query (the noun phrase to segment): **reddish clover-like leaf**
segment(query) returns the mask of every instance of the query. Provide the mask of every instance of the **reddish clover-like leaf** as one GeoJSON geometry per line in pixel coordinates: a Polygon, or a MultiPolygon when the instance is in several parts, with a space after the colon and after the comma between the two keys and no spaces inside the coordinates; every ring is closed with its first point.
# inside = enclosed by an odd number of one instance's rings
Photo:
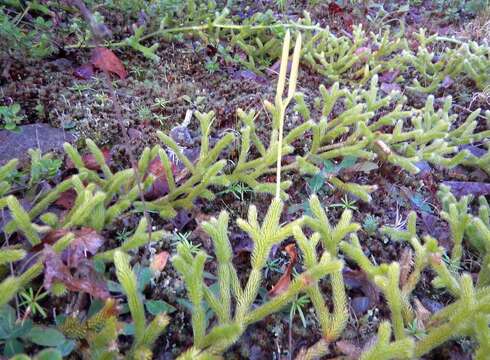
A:
{"type": "Polygon", "coordinates": [[[121,79],[125,79],[127,76],[127,72],[124,66],[118,57],[109,49],[102,47],[97,47],[92,51],[91,62],[95,68],[99,69],[99,70],[117,74],[121,79]]]}

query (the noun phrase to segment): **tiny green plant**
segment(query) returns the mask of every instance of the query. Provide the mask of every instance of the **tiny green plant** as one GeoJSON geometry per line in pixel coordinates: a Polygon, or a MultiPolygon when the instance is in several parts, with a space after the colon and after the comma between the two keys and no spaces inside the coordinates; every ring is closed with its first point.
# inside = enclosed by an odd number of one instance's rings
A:
{"type": "Polygon", "coordinates": [[[30,149],[29,153],[31,157],[31,163],[30,178],[29,185],[31,186],[38,183],[43,180],[48,180],[52,178],[57,175],[59,171],[62,164],[61,159],[54,158],[52,153],[45,154],[44,156],[41,155],[41,151],[38,149],[34,150],[30,149]]]}
{"type": "Polygon", "coordinates": [[[298,296],[291,304],[289,314],[289,321],[291,325],[296,315],[297,314],[298,314],[301,320],[302,324],[304,328],[307,328],[307,325],[304,313],[305,308],[310,302],[308,295],[301,295],[303,296],[298,296]]]}
{"type": "Polygon", "coordinates": [[[237,200],[244,201],[245,195],[245,194],[254,192],[252,191],[254,190],[247,185],[241,182],[233,182],[229,187],[222,191],[217,193],[217,195],[228,194],[232,194],[237,200]]]}
{"type": "Polygon", "coordinates": [[[419,340],[423,338],[427,334],[424,328],[420,326],[419,325],[419,321],[415,318],[412,322],[408,323],[406,331],[408,335],[412,336],[419,340]]]}
{"type": "Polygon", "coordinates": [[[216,58],[211,58],[213,59],[208,59],[205,64],[205,69],[211,74],[212,74],[219,70],[219,63],[218,63],[216,58]]]}
{"type": "Polygon", "coordinates": [[[19,131],[18,125],[20,124],[23,119],[23,115],[20,114],[21,108],[17,102],[13,104],[8,106],[0,106],[0,119],[2,122],[2,127],[7,130],[12,131],[19,131]]]}
{"type": "Polygon", "coordinates": [[[141,120],[147,120],[151,118],[152,117],[152,113],[151,109],[147,106],[145,105],[141,105],[138,109],[138,116],[140,119],[141,120]]]}
{"type": "Polygon", "coordinates": [[[44,318],[48,317],[46,311],[39,302],[48,296],[48,292],[41,292],[42,288],[41,286],[34,294],[34,290],[31,287],[27,289],[20,292],[19,294],[22,300],[19,305],[25,308],[26,315],[30,313],[35,316],[39,314],[44,318]]]}
{"type": "Polygon", "coordinates": [[[173,246],[178,248],[179,244],[180,244],[190,251],[191,254],[197,254],[200,250],[200,244],[195,244],[190,240],[191,232],[181,232],[175,231],[172,238],[173,238],[173,246]]]}
{"type": "Polygon", "coordinates": [[[369,215],[365,217],[362,225],[365,232],[369,235],[374,235],[377,231],[379,225],[377,220],[372,214],[369,215]]]}
{"type": "Polygon", "coordinates": [[[341,200],[341,202],[339,203],[335,203],[330,205],[330,207],[334,207],[332,208],[338,207],[345,210],[350,210],[354,211],[358,210],[358,207],[356,205],[357,201],[352,199],[352,201],[346,193],[341,200]]]}
{"type": "Polygon", "coordinates": [[[159,97],[154,99],[154,107],[158,108],[163,110],[164,109],[166,108],[170,101],[159,97]]]}
{"type": "Polygon", "coordinates": [[[264,269],[264,277],[268,277],[271,273],[280,273],[283,271],[282,268],[284,261],[282,258],[277,258],[273,259],[268,259],[266,262],[264,269]]]}

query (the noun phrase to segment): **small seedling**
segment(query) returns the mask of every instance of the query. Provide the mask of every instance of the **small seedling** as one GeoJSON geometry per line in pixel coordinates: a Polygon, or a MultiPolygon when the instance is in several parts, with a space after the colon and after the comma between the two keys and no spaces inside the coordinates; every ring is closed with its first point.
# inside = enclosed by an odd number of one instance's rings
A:
{"type": "Polygon", "coordinates": [[[47,154],[41,157],[40,152],[39,151],[36,155],[32,156],[31,170],[30,175],[30,185],[36,184],[43,180],[48,180],[52,178],[57,175],[60,169],[62,162],[60,159],[56,159],[52,158],[52,154],[47,154]]]}
{"type": "Polygon", "coordinates": [[[205,67],[207,71],[211,74],[212,74],[219,70],[219,64],[216,60],[216,58],[212,58],[214,59],[208,59],[205,64],[205,67]]]}
{"type": "Polygon", "coordinates": [[[174,231],[173,242],[172,246],[177,247],[177,245],[182,244],[193,254],[197,254],[199,252],[201,244],[193,244],[191,240],[190,239],[191,232],[184,232],[186,233],[174,231]]]}
{"type": "Polygon", "coordinates": [[[291,303],[291,305],[289,315],[289,317],[290,323],[291,325],[297,312],[298,316],[299,315],[302,322],[304,328],[308,327],[307,326],[306,321],[304,314],[304,310],[307,305],[310,301],[307,295],[303,295],[298,297],[291,303]]]}
{"type": "Polygon", "coordinates": [[[154,103],[154,107],[162,109],[165,109],[169,103],[171,101],[169,101],[164,98],[155,98],[154,103]]]}
{"type": "Polygon", "coordinates": [[[143,105],[138,108],[138,117],[142,120],[146,120],[151,118],[152,117],[152,113],[150,108],[147,106],[143,105]]]}
{"type": "Polygon", "coordinates": [[[450,272],[455,275],[458,275],[462,269],[460,265],[459,266],[459,261],[451,258],[448,254],[443,254],[442,257],[442,259],[447,266],[450,272]]]}
{"type": "Polygon", "coordinates": [[[344,197],[342,198],[340,203],[336,203],[329,206],[330,207],[339,207],[343,209],[344,210],[350,210],[354,211],[358,210],[358,207],[356,205],[357,201],[355,200],[350,200],[348,196],[349,195],[344,195],[344,197]]]}
{"type": "Polygon", "coordinates": [[[40,314],[44,318],[48,317],[47,316],[46,310],[38,303],[47,296],[49,292],[41,292],[41,286],[35,294],[32,288],[21,291],[19,295],[23,300],[19,305],[25,308],[26,314],[30,313],[34,316],[40,314]]]}
{"type": "Polygon", "coordinates": [[[22,121],[23,117],[20,113],[19,115],[21,109],[19,104],[16,103],[9,106],[0,106],[0,118],[3,123],[3,128],[10,131],[19,131],[18,125],[22,121]]]}
{"type": "Polygon", "coordinates": [[[370,215],[366,216],[363,222],[363,228],[365,232],[369,235],[373,235],[375,234],[377,230],[379,225],[377,220],[373,215],[370,215]]]}
{"type": "Polygon", "coordinates": [[[227,194],[231,193],[237,200],[244,201],[245,194],[253,192],[253,189],[248,186],[245,184],[240,182],[236,182],[236,183],[231,184],[228,188],[218,193],[217,195],[227,194]]]}
{"type": "Polygon", "coordinates": [[[264,277],[266,277],[267,278],[269,274],[273,272],[278,273],[282,273],[282,265],[284,261],[284,260],[280,258],[275,258],[277,259],[268,259],[265,265],[264,273],[264,277]]]}
{"type": "Polygon", "coordinates": [[[426,330],[418,326],[418,321],[419,320],[415,319],[410,323],[409,323],[406,329],[407,334],[414,337],[419,340],[426,336],[427,335],[426,330]]]}

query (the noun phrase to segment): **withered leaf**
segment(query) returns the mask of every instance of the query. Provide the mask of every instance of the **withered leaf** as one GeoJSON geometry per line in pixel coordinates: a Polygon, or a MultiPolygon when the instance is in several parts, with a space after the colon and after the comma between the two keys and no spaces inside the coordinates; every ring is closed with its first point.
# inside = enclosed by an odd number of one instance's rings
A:
{"type": "Polygon", "coordinates": [[[77,194],[75,190],[73,189],[69,189],[69,190],[62,192],[59,197],[55,202],[55,205],[67,210],[70,210],[74,205],[77,194]]]}
{"type": "Polygon", "coordinates": [[[452,192],[456,197],[460,197],[466,195],[472,194],[476,197],[483,195],[487,195],[490,194],[490,184],[488,183],[475,182],[457,181],[444,181],[443,184],[450,187],[452,192]]]}
{"type": "Polygon", "coordinates": [[[337,349],[348,357],[348,359],[357,359],[360,357],[361,353],[361,349],[359,346],[352,342],[347,340],[340,340],[335,343],[337,349]]]}
{"type": "Polygon", "coordinates": [[[83,228],[74,232],[75,238],[70,244],[67,249],[64,250],[62,254],[62,258],[68,266],[72,267],[76,267],[79,263],[87,258],[87,254],[95,255],[100,247],[104,244],[105,239],[93,229],[89,228],[83,228]]]}
{"type": "Polygon", "coordinates": [[[54,282],[60,282],[64,284],[68,290],[78,292],[85,292],[96,298],[102,299],[106,299],[110,296],[106,286],[106,283],[98,279],[95,271],[88,262],[80,263],[72,275],[71,270],[62,260],[59,254],[54,251],[51,246],[45,245],[43,252],[44,274],[44,287],[49,290],[54,282]]]}
{"type": "Polygon", "coordinates": [[[74,75],[78,78],[84,80],[90,80],[94,73],[94,68],[92,64],[88,63],[89,64],[84,64],[79,67],[74,71],[74,75]]]}
{"type": "Polygon", "coordinates": [[[162,251],[154,256],[150,264],[150,267],[153,271],[158,272],[162,272],[165,267],[167,263],[169,257],[169,253],[166,251],[162,251]]]}
{"type": "Polygon", "coordinates": [[[272,297],[279,295],[285,292],[289,286],[291,280],[291,276],[293,267],[297,260],[297,253],[296,249],[295,244],[290,244],[285,247],[286,252],[287,252],[290,258],[290,262],[288,264],[284,273],[280,278],[276,284],[269,290],[268,295],[272,297]]]}
{"type": "Polygon", "coordinates": [[[415,307],[415,315],[417,322],[417,324],[420,329],[425,329],[425,327],[431,315],[432,315],[430,311],[424,307],[424,305],[416,298],[414,299],[415,307]]]}
{"type": "Polygon", "coordinates": [[[404,287],[404,285],[407,281],[410,274],[412,270],[413,262],[413,254],[412,250],[408,247],[406,247],[402,252],[400,259],[400,286],[404,287]]]}
{"type": "Polygon", "coordinates": [[[344,266],[343,275],[345,283],[348,287],[355,289],[360,289],[370,300],[370,306],[378,304],[379,300],[379,289],[375,285],[370,282],[365,273],[361,270],[354,270],[344,266]]]}
{"type": "Polygon", "coordinates": [[[125,79],[127,76],[127,72],[124,66],[118,57],[110,50],[106,48],[102,47],[97,47],[93,50],[91,58],[91,62],[94,66],[100,70],[109,72],[117,74],[121,79],[125,79]]]}

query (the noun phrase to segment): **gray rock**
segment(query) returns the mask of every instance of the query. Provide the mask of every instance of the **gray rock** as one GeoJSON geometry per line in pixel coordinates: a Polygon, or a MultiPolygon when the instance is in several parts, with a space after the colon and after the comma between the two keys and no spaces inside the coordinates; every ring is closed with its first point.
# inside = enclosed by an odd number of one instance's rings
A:
{"type": "Polygon", "coordinates": [[[0,130],[0,165],[3,165],[13,158],[17,158],[20,160],[28,158],[28,149],[33,148],[40,148],[43,153],[55,150],[63,150],[63,142],[72,142],[76,139],[73,134],[58,128],[54,128],[46,124],[31,124],[29,125],[20,126],[20,132],[13,132],[5,130],[0,130]]]}

